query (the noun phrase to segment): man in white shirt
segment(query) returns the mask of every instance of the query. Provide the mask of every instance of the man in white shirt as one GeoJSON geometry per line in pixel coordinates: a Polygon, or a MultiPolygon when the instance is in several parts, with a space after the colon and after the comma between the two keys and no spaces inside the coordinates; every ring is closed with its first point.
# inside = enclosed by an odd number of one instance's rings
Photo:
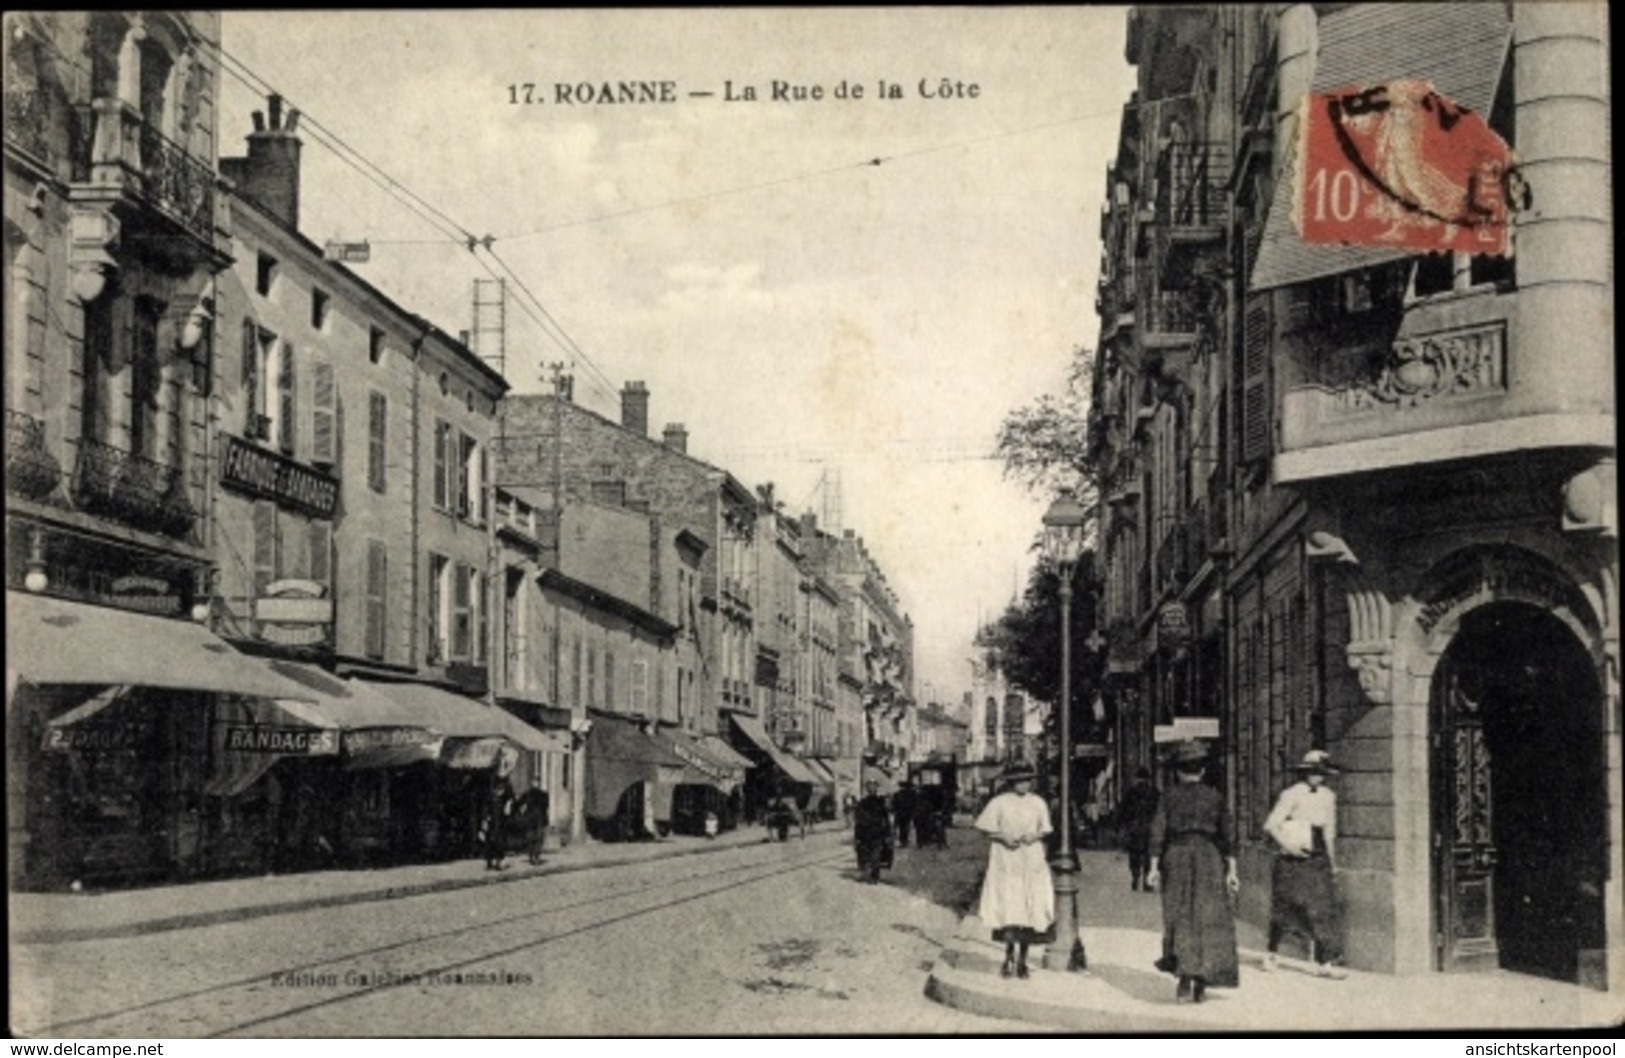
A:
{"type": "Polygon", "coordinates": [[[1274,971],[1280,942],[1286,931],[1296,932],[1309,940],[1319,976],[1339,979],[1346,974],[1332,964],[1341,956],[1340,927],[1334,879],[1336,872],[1336,794],[1324,784],[1327,777],[1336,773],[1328,753],[1319,749],[1309,751],[1296,768],[1302,780],[1283,791],[1263,827],[1277,845],[1277,854],[1272,873],[1272,895],[1267,954],[1262,969],[1274,971]]]}

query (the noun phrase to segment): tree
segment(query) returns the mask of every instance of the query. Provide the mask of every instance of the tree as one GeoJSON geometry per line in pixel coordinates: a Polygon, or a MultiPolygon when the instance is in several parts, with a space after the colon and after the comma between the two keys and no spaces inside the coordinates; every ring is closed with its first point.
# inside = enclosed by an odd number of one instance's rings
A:
{"type": "Polygon", "coordinates": [[[1050,495],[1067,486],[1073,489],[1077,499],[1090,512],[1086,540],[1093,543],[1099,500],[1097,472],[1088,459],[1086,443],[1094,353],[1080,346],[1074,350],[1063,393],[1042,395],[1031,403],[1008,412],[997,433],[996,450],[1002,462],[1005,476],[1018,481],[1039,495],[1050,495]]]}

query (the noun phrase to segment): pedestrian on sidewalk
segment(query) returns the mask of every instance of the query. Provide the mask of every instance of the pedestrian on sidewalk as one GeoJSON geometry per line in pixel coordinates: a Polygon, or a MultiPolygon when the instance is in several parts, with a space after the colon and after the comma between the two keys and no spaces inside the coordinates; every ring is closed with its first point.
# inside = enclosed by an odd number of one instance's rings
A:
{"type": "Polygon", "coordinates": [[[1160,799],[1160,794],[1152,783],[1149,768],[1140,767],[1124,796],[1119,812],[1131,874],[1131,890],[1152,892],[1152,887],[1144,884],[1150,858],[1152,825],[1160,799]]]}
{"type": "Polygon", "coordinates": [[[505,859],[509,820],[513,810],[514,798],[512,787],[500,763],[492,766],[485,799],[483,844],[486,870],[506,870],[505,859]]]}
{"type": "Polygon", "coordinates": [[[1162,957],[1156,962],[1157,968],[1177,976],[1176,1002],[1203,1002],[1207,987],[1237,987],[1239,978],[1235,925],[1230,899],[1239,889],[1231,823],[1223,795],[1203,782],[1208,749],[1201,741],[1178,743],[1170,755],[1177,782],[1164,793],[1152,823],[1150,868],[1145,881],[1153,888],[1161,887],[1164,928],[1162,957]]]}
{"type": "Polygon", "coordinates": [[[1295,768],[1301,780],[1282,792],[1263,827],[1278,847],[1272,870],[1271,908],[1264,971],[1276,970],[1280,943],[1286,932],[1295,932],[1309,942],[1317,974],[1330,978],[1343,978],[1346,973],[1332,964],[1341,957],[1340,926],[1335,881],[1336,795],[1324,782],[1337,772],[1327,751],[1312,748],[1295,768]]]}
{"type": "Polygon", "coordinates": [[[988,864],[982,887],[979,910],[982,921],[992,929],[994,940],[1006,944],[1001,976],[1028,978],[1027,956],[1030,943],[1044,940],[1054,925],[1055,908],[1053,884],[1045,852],[1044,838],[1053,831],[1050,813],[1043,799],[1032,792],[1035,773],[1027,765],[1015,765],[1001,777],[1008,788],[990,801],[974,823],[990,840],[988,864]]]}
{"type": "Polygon", "coordinates": [[[878,781],[871,779],[865,782],[865,796],[853,806],[854,843],[860,875],[869,884],[877,884],[881,869],[888,869],[893,865],[894,831],[887,799],[880,794],[878,781]]]}
{"type": "Polygon", "coordinates": [[[910,830],[914,823],[917,798],[917,793],[912,783],[906,779],[899,786],[892,798],[892,806],[897,832],[897,846],[906,849],[909,845],[910,830]]]}
{"type": "Polygon", "coordinates": [[[550,796],[543,787],[541,774],[534,774],[531,780],[531,788],[518,800],[517,813],[525,829],[528,862],[532,865],[541,865],[550,813],[550,796]]]}

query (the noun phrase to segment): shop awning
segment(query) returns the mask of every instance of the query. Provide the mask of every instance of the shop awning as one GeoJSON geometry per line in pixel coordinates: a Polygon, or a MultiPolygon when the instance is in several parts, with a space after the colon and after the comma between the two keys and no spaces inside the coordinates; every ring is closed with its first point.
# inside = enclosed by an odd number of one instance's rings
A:
{"type": "Polygon", "coordinates": [[[366,685],[404,707],[417,723],[434,728],[450,739],[506,738],[525,750],[538,752],[567,748],[567,738],[562,732],[545,732],[521,721],[504,710],[432,685],[406,682],[355,681],[366,685]]]}
{"type": "Polygon", "coordinates": [[[752,766],[750,759],[734,750],[724,739],[716,735],[706,734],[698,736],[698,740],[707,754],[720,763],[736,768],[743,772],[752,766]]]}
{"type": "Polygon", "coordinates": [[[727,794],[745,779],[745,767],[717,759],[697,737],[679,729],[656,729],[651,737],[686,763],[684,782],[713,786],[727,794]]]}
{"type": "Polygon", "coordinates": [[[306,700],[312,696],[298,685],[277,675],[260,660],[243,654],[197,623],[9,591],[6,595],[6,645],[8,684],[17,679],[35,684],[91,684],[141,686],[218,693],[270,699],[306,700]]]}
{"type": "Polygon", "coordinates": [[[810,772],[798,759],[775,746],[756,718],[739,714],[729,714],[730,719],[745,739],[770,759],[792,782],[820,786],[823,782],[810,772]]]}
{"type": "Polygon", "coordinates": [[[276,673],[304,687],[314,699],[313,712],[342,731],[340,742],[346,768],[355,769],[397,767],[439,758],[444,735],[400,703],[362,681],[337,677],[311,665],[276,659],[265,662],[276,673]]]}
{"type": "Polygon", "coordinates": [[[656,790],[656,814],[659,819],[661,803],[665,805],[668,819],[671,788],[680,783],[686,770],[685,760],[645,732],[635,721],[595,713],[586,741],[586,769],[585,812],[589,817],[604,819],[614,815],[622,794],[636,782],[649,782],[656,790]]]}
{"type": "MultiPolygon", "coordinates": [[[[1321,18],[1317,29],[1319,46],[1311,92],[1318,93],[1354,86],[1368,86],[1407,77],[1430,81],[1440,94],[1488,118],[1509,46],[1511,28],[1505,5],[1466,3],[1379,3],[1354,5],[1321,18]]],[[[1374,266],[1415,254],[1412,249],[1303,243],[1293,222],[1295,157],[1288,156],[1278,179],[1247,289],[1258,291],[1374,266]]]]}

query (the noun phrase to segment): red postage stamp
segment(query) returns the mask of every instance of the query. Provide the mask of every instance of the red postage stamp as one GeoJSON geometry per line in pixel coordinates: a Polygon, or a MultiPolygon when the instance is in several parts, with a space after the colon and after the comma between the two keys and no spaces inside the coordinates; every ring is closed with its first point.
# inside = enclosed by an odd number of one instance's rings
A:
{"type": "Polygon", "coordinates": [[[1294,218],[1301,238],[1307,243],[1333,243],[1507,256],[1513,253],[1509,218],[1523,196],[1512,151],[1479,114],[1442,96],[1425,80],[1404,79],[1306,96],[1301,117],[1294,218]]]}

